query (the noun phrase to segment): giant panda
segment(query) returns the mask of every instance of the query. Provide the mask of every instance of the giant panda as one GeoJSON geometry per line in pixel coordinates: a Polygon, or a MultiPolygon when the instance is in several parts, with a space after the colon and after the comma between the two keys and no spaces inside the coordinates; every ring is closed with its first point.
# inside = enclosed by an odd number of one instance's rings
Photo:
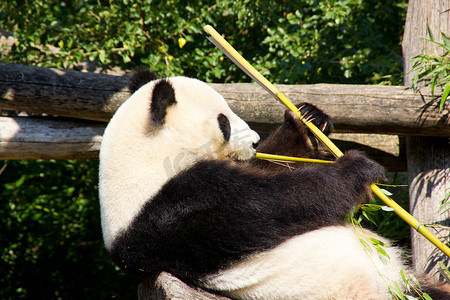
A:
{"type": "MultiPolygon", "coordinates": [[[[202,81],[185,77],[158,78],[154,73],[140,70],[131,79],[130,90],[134,93],[115,113],[105,130],[100,152],[99,192],[104,243],[114,262],[126,273],[142,278],[156,275],[163,271],[169,272],[187,283],[236,299],[389,299],[389,285],[403,284],[399,271],[405,269],[399,249],[391,246],[384,249],[390,258],[388,263],[370,246],[372,239],[390,243],[372,232],[346,224],[344,219],[355,205],[362,204],[370,193],[369,185],[385,178],[385,169],[358,151],[348,151],[332,164],[302,164],[282,166],[253,158],[256,151],[305,157],[324,157],[328,155],[293,112],[285,112],[283,125],[257,146],[260,136],[231,110],[222,96],[202,81]]],[[[330,118],[311,104],[302,104],[298,109],[327,133],[333,128],[330,118]]]]}

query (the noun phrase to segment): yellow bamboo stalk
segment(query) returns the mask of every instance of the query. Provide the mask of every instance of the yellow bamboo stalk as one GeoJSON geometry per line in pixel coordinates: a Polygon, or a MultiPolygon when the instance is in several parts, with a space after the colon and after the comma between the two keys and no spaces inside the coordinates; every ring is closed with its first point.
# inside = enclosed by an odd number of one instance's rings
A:
{"type": "Polygon", "coordinates": [[[278,161],[285,162],[289,162],[296,163],[300,162],[305,163],[334,163],[334,161],[316,159],[304,158],[295,157],[280,155],[268,154],[259,152],[255,154],[255,157],[261,159],[278,161]]]}
{"type": "MultiPolygon", "coordinates": [[[[208,25],[203,28],[210,34],[209,40],[216,46],[239,67],[262,87],[276,98],[281,103],[295,113],[315,135],[320,140],[324,143],[337,158],[343,155],[343,154],[326,135],[313,124],[313,122],[307,122],[302,116],[300,112],[294,104],[281,92],[263,76],[240,55],[212,26],[208,25]]],[[[394,201],[384,194],[380,188],[372,183],[371,188],[372,192],[376,195],[388,206],[394,209],[397,215],[414,228],[444,253],[450,258],[450,249],[445,245],[422,224],[394,201]]]]}

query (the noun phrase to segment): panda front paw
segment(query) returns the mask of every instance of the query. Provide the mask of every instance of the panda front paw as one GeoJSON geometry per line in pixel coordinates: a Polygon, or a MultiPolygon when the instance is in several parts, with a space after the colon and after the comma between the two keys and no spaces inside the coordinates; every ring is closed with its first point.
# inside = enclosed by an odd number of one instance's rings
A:
{"type": "MultiPolygon", "coordinates": [[[[327,135],[331,133],[333,129],[333,124],[330,117],[321,110],[315,106],[309,103],[301,103],[295,106],[300,110],[301,114],[306,120],[311,122],[327,135]]],[[[295,113],[289,110],[286,110],[285,115],[285,122],[295,124],[297,128],[302,122],[295,113]]]]}
{"type": "Polygon", "coordinates": [[[355,150],[348,151],[341,157],[336,160],[336,163],[341,165],[344,176],[352,176],[358,179],[356,180],[367,186],[373,183],[387,180],[386,179],[386,172],[385,168],[373,160],[365,156],[362,152],[355,150]]]}

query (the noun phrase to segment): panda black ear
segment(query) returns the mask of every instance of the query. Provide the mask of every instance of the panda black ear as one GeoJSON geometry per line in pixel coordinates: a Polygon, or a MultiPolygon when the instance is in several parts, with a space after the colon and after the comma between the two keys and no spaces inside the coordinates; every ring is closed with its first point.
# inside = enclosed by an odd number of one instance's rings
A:
{"type": "Polygon", "coordinates": [[[152,93],[151,110],[151,119],[156,125],[160,125],[164,124],[165,120],[164,120],[167,112],[167,108],[172,105],[176,104],[175,93],[174,89],[170,82],[166,79],[162,79],[155,85],[152,93]]]}
{"type": "Polygon", "coordinates": [[[147,83],[154,80],[158,79],[158,77],[156,73],[149,70],[145,68],[137,68],[130,77],[129,82],[129,90],[133,93],[135,92],[141,87],[147,83]]]}
{"type": "Polygon", "coordinates": [[[231,135],[231,128],[229,120],[224,114],[220,113],[218,116],[218,121],[219,127],[224,137],[225,142],[229,142],[231,135]]]}

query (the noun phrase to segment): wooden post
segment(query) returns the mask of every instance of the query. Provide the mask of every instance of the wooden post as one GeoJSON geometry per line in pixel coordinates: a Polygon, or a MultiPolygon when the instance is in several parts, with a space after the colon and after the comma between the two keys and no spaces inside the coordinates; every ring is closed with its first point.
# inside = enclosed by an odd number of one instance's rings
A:
{"type": "MultiPolygon", "coordinates": [[[[407,158],[409,182],[410,206],[411,214],[424,224],[433,223],[449,227],[449,212],[439,213],[438,210],[445,196],[450,190],[450,146],[448,137],[440,138],[432,137],[408,136],[406,141],[407,149],[407,158]]],[[[404,81],[405,86],[409,87],[414,74],[408,73],[411,69],[410,59],[416,55],[425,52],[439,54],[439,49],[434,45],[425,41],[422,37],[428,37],[426,25],[428,23],[436,40],[441,40],[440,32],[450,34],[450,0],[409,0],[403,43],[404,69],[405,76],[404,81]]],[[[442,260],[447,266],[449,259],[439,251],[416,231],[412,230],[412,243],[413,265],[416,271],[427,274],[435,279],[439,278],[438,267],[437,263],[442,260]]],[[[449,231],[433,230],[435,234],[449,240],[449,231]]],[[[437,111],[437,102],[433,103],[423,103],[437,111]]],[[[448,119],[448,112],[442,114],[442,119],[448,119]]]]}

